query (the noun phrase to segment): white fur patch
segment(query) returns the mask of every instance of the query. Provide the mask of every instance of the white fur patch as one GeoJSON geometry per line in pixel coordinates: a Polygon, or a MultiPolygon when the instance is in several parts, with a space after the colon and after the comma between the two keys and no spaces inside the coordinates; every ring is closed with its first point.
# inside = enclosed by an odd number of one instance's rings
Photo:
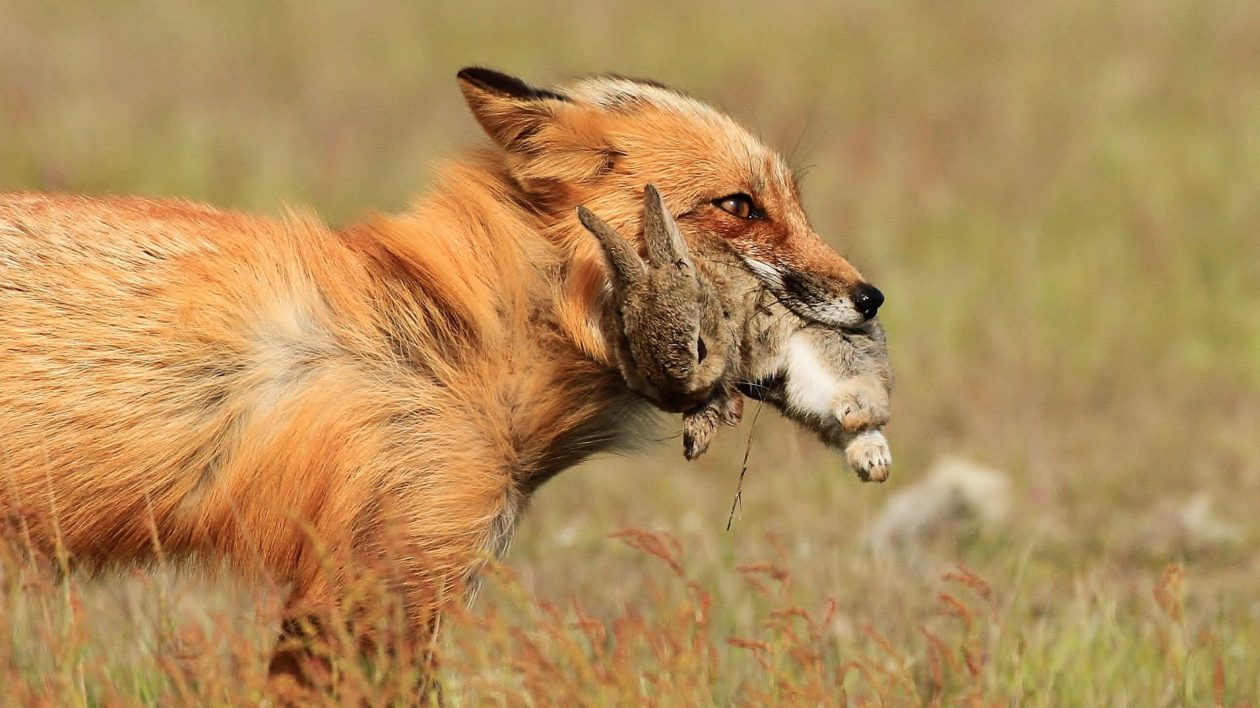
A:
{"type": "Polygon", "coordinates": [[[259,385],[253,390],[255,410],[262,416],[270,414],[275,406],[303,391],[313,373],[326,362],[334,347],[331,338],[312,309],[302,300],[295,298],[290,301],[279,301],[254,323],[254,342],[256,346],[252,359],[259,385]]]}
{"type": "Polygon", "coordinates": [[[842,382],[836,379],[833,371],[827,367],[809,339],[795,334],[788,339],[786,350],[786,376],[785,389],[788,405],[800,411],[826,417],[834,416],[833,407],[838,388],[842,382]]]}

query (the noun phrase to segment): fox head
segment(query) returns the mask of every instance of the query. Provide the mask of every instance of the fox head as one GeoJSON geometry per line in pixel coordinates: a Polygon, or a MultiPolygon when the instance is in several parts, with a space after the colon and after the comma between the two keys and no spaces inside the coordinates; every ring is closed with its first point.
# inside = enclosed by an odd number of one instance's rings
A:
{"type": "Polygon", "coordinates": [[[642,196],[645,184],[656,184],[685,238],[693,244],[719,242],[776,298],[802,319],[837,328],[853,328],[874,317],[884,296],[812,230],[803,210],[796,181],[783,159],[726,115],[697,100],[656,83],[617,77],[594,77],[552,89],[536,88],[517,78],[482,68],[466,68],[457,74],[462,93],[480,125],[506,155],[506,169],[528,204],[550,223],[577,226],[576,207],[583,204],[622,233],[642,239],[642,196]]]}

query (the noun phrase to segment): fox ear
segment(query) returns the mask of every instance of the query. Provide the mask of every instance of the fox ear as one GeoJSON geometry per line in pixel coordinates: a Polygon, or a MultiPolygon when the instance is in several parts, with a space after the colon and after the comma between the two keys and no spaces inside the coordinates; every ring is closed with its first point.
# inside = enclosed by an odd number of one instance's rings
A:
{"type": "Polygon", "coordinates": [[[558,111],[571,102],[570,98],[558,92],[534,87],[515,77],[484,68],[468,67],[458,72],[457,79],[468,106],[486,133],[501,147],[511,150],[518,149],[548,122],[554,119],[558,111]]]}

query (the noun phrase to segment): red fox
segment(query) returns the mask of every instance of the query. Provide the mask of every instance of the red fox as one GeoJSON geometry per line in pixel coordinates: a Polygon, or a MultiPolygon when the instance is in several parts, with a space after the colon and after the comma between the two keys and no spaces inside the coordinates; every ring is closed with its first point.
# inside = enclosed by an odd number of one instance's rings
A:
{"type": "MultiPolygon", "coordinates": [[[[389,558],[417,642],[488,555],[503,551],[530,493],[552,476],[633,433],[635,419],[651,405],[629,388],[616,360],[617,332],[609,331],[609,272],[597,241],[582,226],[574,210],[582,204],[642,246],[644,184],[655,184],[684,238],[702,253],[720,253],[791,312],[794,321],[842,328],[858,326],[874,317],[884,297],[810,229],[785,161],[721,112],[660,84],[617,77],[588,78],[549,90],[486,69],[468,68],[457,75],[466,103],[493,143],[444,166],[429,193],[404,215],[373,217],[336,231],[300,210],[274,220],[177,200],[14,193],[0,196],[0,519],[45,552],[63,551],[85,566],[142,560],[155,555],[224,555],[244,571],[260,568],[293,588],[286,613],[293,619],[337,601],[340,580],[320,566],[326,557],[384,558],[394,537],[418,552],[389,558]]],[[[754,382],[782,363],[781,337],[765,336],[744,347],[735,378],[754,382]]],[[[296,673],[293,657],[278,653],[272,670],[296,673]]]]}

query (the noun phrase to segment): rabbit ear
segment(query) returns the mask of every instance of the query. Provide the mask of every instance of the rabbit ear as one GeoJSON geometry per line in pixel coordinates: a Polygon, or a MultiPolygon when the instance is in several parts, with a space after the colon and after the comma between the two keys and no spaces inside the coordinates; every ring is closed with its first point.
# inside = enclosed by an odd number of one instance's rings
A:
{"type": "Polygon", "coordinates": [[[644,190],[644,238],[647,248],[648,260],[651,265],[659,267],[681,263],[693,267],[686,243],[678,229],[677,224],[669,213],[658,190],[649,183],[644,190]]]}
{"type": "Polygon", "coordinates": [[[606,260],[613,272],[619,286],[623,287],[640,282],[646,275],[645,265],[631,244],[614,229],[584,206],[579,206],[577,212],[579,219],[585,228],[597,238],[602,245],[606,260]]]}

